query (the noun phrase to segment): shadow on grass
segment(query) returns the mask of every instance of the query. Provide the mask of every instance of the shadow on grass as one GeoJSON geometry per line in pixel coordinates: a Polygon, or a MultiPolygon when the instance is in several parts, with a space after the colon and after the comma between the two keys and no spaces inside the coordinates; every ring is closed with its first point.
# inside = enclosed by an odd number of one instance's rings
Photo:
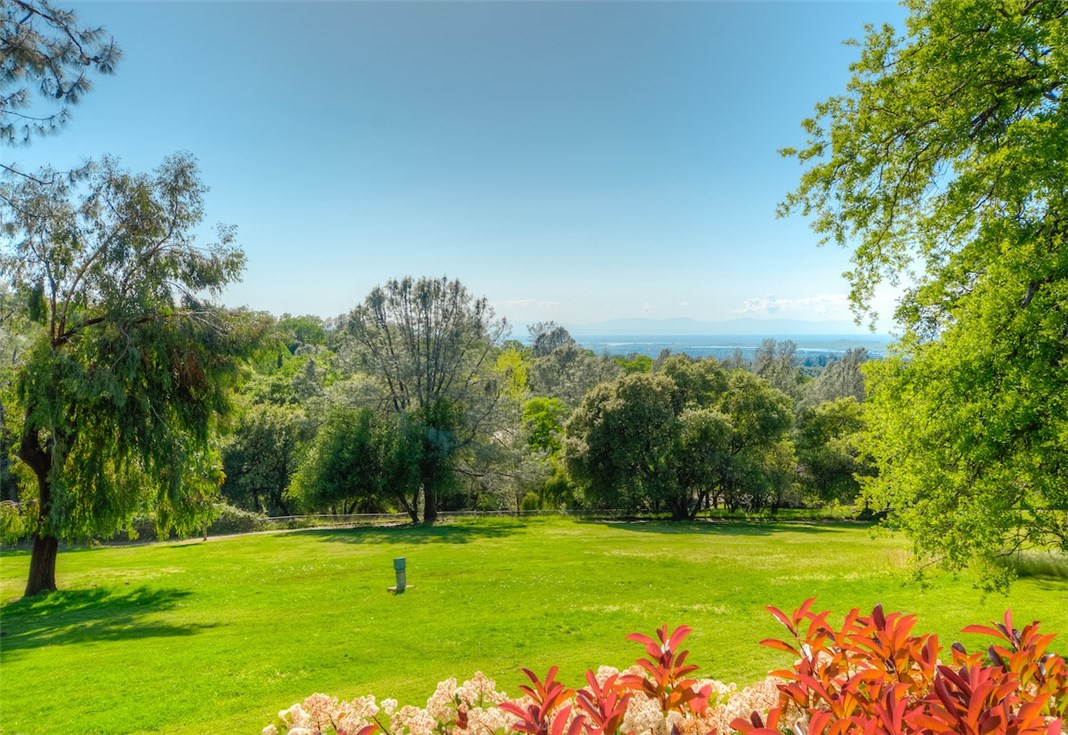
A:
{"type": "Polygon", "coordinates": [[[3,622],[0,640],[0,658],[8,660],[24,651],[42,647],[159,637],[189,636],[212,626],[196,624],[177,625],[144,618],[174,608],[192,593],[185,590],[156,588],[138,586],[127,588],[98,588],[54,592],[47,595],[20,599],[3,607],[3,622]]]}
{"type": "Polygon", "coordinates": [[[857,528],[857,523],[841,523],[825,522],[811,523],[792,521],[783,521],[702,520],[687,522],[651,521],[586,521],[584,522],[627,531],[673,535],[688,534],[709,535],[764,536],[786,532],[813,534],[840,533],[847,528],[857,528]]]}
{"type": "Polygon", "coordinates": [[[494,519],[490,521],[481,520],[476,522],[447,523],[430,527],[411,525],[388,527],[341,529],[311,529],[280,534],[278,538],[293,537],[307,538],[311,537],[327,542],[339,542],[359,544],[463,544],[485,539],[502,538],[516,533],[528,527],[521,521],[494,519]]]}

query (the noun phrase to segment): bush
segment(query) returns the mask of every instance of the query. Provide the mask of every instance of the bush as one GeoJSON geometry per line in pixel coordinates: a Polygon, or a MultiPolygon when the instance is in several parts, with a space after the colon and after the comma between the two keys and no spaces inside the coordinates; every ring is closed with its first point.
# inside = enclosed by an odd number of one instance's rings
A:
{"type": "Polygon", "coordinates": [[[994,627],[968,626],[964,632],[990,634],[998,640],[985,654],[967,653],[959,643],[951,647],[952,666],[941,664],[935,635],[912,636],[915,616],[884,612],[878,605],[869,617],[852,610],[837,630],[828,623],[829,612],[813,613],[811,598],[790,615],[768,608],[791,634],[788,641],[769,640],[762,642],[796,657],[794,665],[741,692],[714,680],[690,678],[697,667],[686,663],[688,651],[678,651],[690,628],[660,628],[654,638],[635,633],[627,637],[643,646],[645,655],[624,673],[607,667],[585,673],[586,686],[575,692],[556,681],[557,667],[551,667],[544,679],[523,668],[531,686],[520,686],[523,695],[515,700],[496,690],[496,683],[480,674],[458,686],[454,678],[441,683],[424,708],[398,706],[391,698],[377,704],[373,695],[344,702],[317,693],[279,714],[279,724],[266,727],[261,735],[376,735],[504,735],[511,731],[533,735],[711,735],[734,732],[750,735],[845,735],[853,732],[874,735],[1055,735],[1062,732],[1062,720],[1068,712],[1068,670],[1062,657],[1046,651],[1054,636],[1038,634],[1037,622],[1015,630],[1010,612],[994,627]]]}
{"type": "Polygon", "coordinates": [[[235,507],[227,504],[216,504],[215,508],[217,515],[208,528],[208,533],[212,535],[243,533],[268,529],[270,521],[267,516],[235,507]]]}
{"type": "Polygon", "coordinates": [[[962,632],[991,635],[998,640],[983,653],[969,653],[957,642],[949,650],[952,666],[941,663],[937,635],[911,635],[916,616],[885,612],[878,605],[868,617],[853,609],[838,629],[829,626],[827,612],[813,613],[811,598],[790,615],[769,606],[768,610],[790,631],[789,641],[767,640],[762,644],[784,651],[797,658],[792,668],[771,673],[782,678],[780,704],[767,713],[766,721],[757,714],[731,723],[738,731],[752,735],[776,735],[784,722],[800,733],[867,733],[891,735],[922,735],[944,733],[1006,735],[1053,735],[1061,732],[1063,719],[1068,713],[1068,669],[1063,658],[1046,650],[1055,636],[1039,634],[1037,622],[1016,630],[1010,610],[994,627],[973,625],[962,632]]]}

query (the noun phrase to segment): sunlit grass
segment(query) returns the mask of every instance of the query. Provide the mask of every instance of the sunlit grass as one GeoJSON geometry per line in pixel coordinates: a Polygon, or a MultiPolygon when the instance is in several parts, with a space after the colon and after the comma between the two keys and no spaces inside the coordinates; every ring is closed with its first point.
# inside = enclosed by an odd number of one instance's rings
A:
{"type": "Polygon", "coordinates": [[[19,602],[29,559],[25,552],[5,552],[0,569],[3,637],[0,641],[0,731],[7,733],[256,733],[281,709],[317,690],[346,697],[369,693],[420,704],[440,679],[483,671],[513,693],[520,682],[519,665],[541,671],[559,663],[565,680],[576,685],[586,667],[629,664],[639,651],[623,636],[667,623],[692,625],[691,657],[705,675],[746,684],[785,660],[757,641],[780,633],[763,605],[791,608],[810,595],[836,612],[877,603],[919,614],[919,630],[934,630],[949,642],[966,623],[993,621],[1010,605],[1019,620],[1039,619],[1051,633],[1068,630],[1068,580],[1043,575],[1021,578],[1008,597],[978,595],[968,578],[936,577],[926,589],[909,583],[904,542],[852,524],[603,524],[558,519],[458,521],[442,527],[297,532],[170,544],[60,552],[58,594],[19,602]],[[407,557],[410,590],[398,598],[386,593],[393,580],[392,558],[407,557]]]}

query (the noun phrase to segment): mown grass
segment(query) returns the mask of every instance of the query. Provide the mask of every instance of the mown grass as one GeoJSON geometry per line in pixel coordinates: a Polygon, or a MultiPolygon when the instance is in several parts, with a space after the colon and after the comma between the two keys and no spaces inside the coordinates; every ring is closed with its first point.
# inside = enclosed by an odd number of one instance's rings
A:
{"type": "Polygon", "coordinates": [[[780,632],[763,605],[791,608],[810,596],[839,613],[876,604],[918,613],[920,629],[937,631],[949,643],[965,624],[996,619],[1011,605],[1019,619],[1040,619],[1048,632],[1068,631],[1068,581],[1056,574],[1022,578],[1007,597],[978,594],[967,577],[934,576],[926,589],[909,583],[904,542],[852,524],[738,524],[596,523],[558,519],[457,521],[443,527],[306,531],[189,542],[60,552],[58,594],[18,601],[29,561],[25,552],[5,552],[0,567],[0,667],[0,730],[6,733],[256,733],[282,709],[316,690],[346,697],[369,693],[420,704],[441,679],[483,671],[512,693],[521,681],[519,665],[542,671],[559,663],[565,680],[576,685],[587,667],[630,664],[639,650],[624,634],[684,623],[695,628],[688,645],[703,674],[744,685],[785,662],[782,655],[757,643],[780,632]],[[393,582],[392,558],[406,556],[411,590],[396,598],[385,591],[393,582]]]}

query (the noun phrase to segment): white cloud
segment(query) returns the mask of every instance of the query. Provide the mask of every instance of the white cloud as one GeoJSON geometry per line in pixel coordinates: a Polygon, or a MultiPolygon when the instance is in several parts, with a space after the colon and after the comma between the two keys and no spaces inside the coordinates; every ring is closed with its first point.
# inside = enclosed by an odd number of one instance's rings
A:
{"type": "Polygon", "coordinates": [[[807,315],[830,316],[850,316],[848,298],[845,294],[828,294],[792,299],[780,299],[773,294],[769,294],[762,297],[746,299],[740,308],[734,309],[734,313],[749,315],[807,315]]]}

